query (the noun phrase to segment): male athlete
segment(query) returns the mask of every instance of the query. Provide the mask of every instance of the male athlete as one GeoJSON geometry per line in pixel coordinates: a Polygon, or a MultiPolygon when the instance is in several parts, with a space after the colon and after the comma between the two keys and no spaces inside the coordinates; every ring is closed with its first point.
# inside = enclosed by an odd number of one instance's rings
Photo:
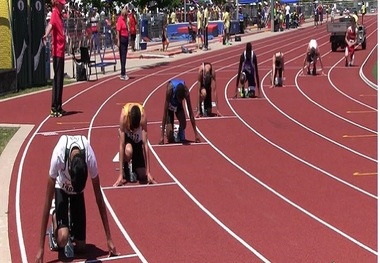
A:
{"type": "Polygon", "coordinates": [[[74,250],[80,252],[84,251],[86,243],[86,214],[84,196],[84,190],[86,183],[88,173],[92,181],[94,193],[106,236],[109,255],[116,255],[116,249],[112,240],[106,211],[102,193],[101,192],[96,158],[92,148],[86,138],[80,135],[74,136],[62,135],[59,140],[53,151],[50,166],[45,200],[41,224],[39,248],[35,262],[43,262],[45,237],[53,195],[55,198],[55,210],[52,215],[53,231],[54,239],[58,246],[58,251],[62,251],[68,242],[69,238],[73,238],[74,250]],[[68,217],[70,205],[70,222],[68,217]]]}
{"type": "Polygon", "coordinates": [[[115,186],[120,186],[128,182],[134,182],[138,181],[142,184],[154,184],[156,183],[150,172],[150,168],[147,129],[147,118],[143,106],[138,103],[126,103],[121,111],[120,119],[119,136],[119,175],[114,185],[115,186]]]}
{"type": "Polygon", "coordinates": [[[211,92],[215,100],[215,105],[218,117],[220,114],[218,108],[218,100],[216,86],[216,75],[215,71],[210,63],[204,63],[199,67],[198,74],[198,93],[199,95],[197,101],[197,112],[196,117],[205,116],[212,116],[212,97],[211,92]],[[203,103],[203,108],[202,106],[203,103]]]}
{"type": "Polygon", "coordinates": [[[272,71],[271,88],[276,87],[282,87],[283,83],[284,75],[284,54],[281,52],[277,52],[273,55],[272,62],[272,71]]]}
{"type": "MultiPolygon", "coordinates": [[[[255,93],[256,85],[260,85],[259,79],[258,70],[257,58],[255,52],[253,52],[251,43],[249,41],[246,45],[246,50],[241,54],[240,59],[239,67],[237,76],[236,87],[234,98],[236,98],[238,93],[238,87],[240,82],[241,86],[240,95],[242,97],[248,97],[252,98],[255,97],[255,93]],[[249,88],[245,89],[245,83],[248,82],[248,87],[249,88]]],[[[260,95],[260,87],[257,88],[258,95],[260,95]]]]}
{"type": "Polygon", "coordinates": [[[345,66],[353,66],[354,58],[354,54],[355,48],[357,44],[358,28],[357,30],[355,19],[353,18],[351,18],[351,24],[347,29],[345,36],[346,47],[345,50],[345,66]]]}
{"type": "Polygon", "coordinates": [[[174,133],[174,113],[179,121],[179,126],[178,137],[179,141],[184,142],[186,141],[185,136],[186,123],[186,119],[183,105],[183,101],[185,99],[188,110],[190,119],[193,129],[195,136],[195,141],[197,144],[200,140],[196,126],[195,120],[191,104],[190,95],[189,91],[182,79],[174,79],[168,82],[166,93],[162,123],[161,128],[161,136],[159,144],[164,144],[164,139],[165,131],[166,129],[166,136],[169,143],[175,142],[174,133]]]}
{"type": "Polygon", "coordinates": [[[324,75],[323,68],[322,59],[319,50],[317,42],[315,39],[311,39],[307,47],[306,54],[304,59],[303,68],[303,72],[307,67],[307,74],[310,75],[311,73],[310,69],[311,65],[313,65],[313,69],[312,74],[315,75],[316,75],[316,65],[318,60],[319,60],[321,65],[322,75],[324,75]],[[306,64],[307,62],[307,66],[306,68],[306,64]]]}

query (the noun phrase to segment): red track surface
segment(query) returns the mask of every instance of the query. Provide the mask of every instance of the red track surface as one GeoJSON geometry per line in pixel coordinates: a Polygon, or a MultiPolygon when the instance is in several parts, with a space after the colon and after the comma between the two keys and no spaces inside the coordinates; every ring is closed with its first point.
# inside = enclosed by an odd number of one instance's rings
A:
{"type": "MultiPolygon", "coordinates": [[[[12,176],[9,209],[9,235],[13,262],[33,261],[37,251],[38,236],[46,181],[52,150],[58,139],[58,135],[46,136],[50,132],[87,135],[97,155],[101,183],[110,208],[109,219],[114,240],[120,254],[132,257],[113,260],[117,262],[330,262],[377,262],[377,92],[362,81],[359,75],[359,66],[344,68],[343,52],[330,52],[329,36],[323,28],[307,28],[252,42],[258,58],[262,90],[262,99],[230,99],[234,92],[238,58],[245,46],[239,45],[216,52],[205,53],[204,57],[196,57],[134,72],[130,81],[124,83],[112,76],[94,83],[84,83],[64,88],[65,109],[76,113],[60,119],[48,119],[51,92],[45,92],[0,103],[1,118],[0,123],[36,124],[35,128],[25,142],[16,161],[12,176]],[[184,146],[157,146],[165,86],[168,80],[177,76],[185,79],[189,87],[195,84],[197,67],[204,61],[212,62],[217,71],[219,106],[223,118],[197,119],[197,125],[203,137],[203,144],[184,146]],[[151,160],[152,173],[160,184],[156,186],[110,188],[117,176],[117,163],[112,162],[118,148],[117,127],[121,104],[130,101],[144,101],[149,123],[149,140],[152,145],[151,160]],[[312,37],[318,40],[327,76],[299,76],[307,43],[312,37]],[[279,48],[286,54],[286,87],[268,89],[271,55],[279,48]]],[[[105,237],[91,187],[87,187],[86,194],[89,257],[105,257],[105,237]]],[[[377,16],[367,19],[367,50],[357,50],[354,63],[360,66],[377,43],[377,16]]],[[[371,72],[374,61],[370,59],[363,69],[364,75],[372,81],[371,72]]],[[[57,253],[49,252],[47,242],[45,260],[56,261],[57,253]]],[[[190,127],[186,134],[188,139],[194,139],[190,127]]],[[[196,99],[194,89],[191,93],[194,108],[196,99]]]]}

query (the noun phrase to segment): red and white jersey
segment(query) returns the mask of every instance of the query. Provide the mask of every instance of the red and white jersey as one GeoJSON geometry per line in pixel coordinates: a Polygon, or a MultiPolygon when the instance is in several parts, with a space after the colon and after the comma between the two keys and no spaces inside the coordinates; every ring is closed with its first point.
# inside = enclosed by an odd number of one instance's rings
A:
{"type": "Polygon", "coordinates": [[[353,30],[352,26],[349,26],[347,30],[347,37],[349,41],[351,40],[355,41],[356,39],[357,31],[358,31],[356,27],[355,26],[355,30],[353,30]]]}
{"type": "Polygon", "coordinates": [[[56,179],[55,188],[62,189],[69,194],[78,194],[73,191],[73,189],[71,181],[71,177],[68,170],[68,160],[69,156],[65,156],[68,149],[68,155],[70,155],[71,151],[74,147],[78,147],[81,150],[85,150],[85,159],[89,175],[93,179],[98,176],[98,171],[96,158],[92,148],[89,143],[86,137],[80,135],[74,136],[63,135],[59,140],[52,153],[51,162],[49,172],[49,176],[54,179],[56,179]]]}

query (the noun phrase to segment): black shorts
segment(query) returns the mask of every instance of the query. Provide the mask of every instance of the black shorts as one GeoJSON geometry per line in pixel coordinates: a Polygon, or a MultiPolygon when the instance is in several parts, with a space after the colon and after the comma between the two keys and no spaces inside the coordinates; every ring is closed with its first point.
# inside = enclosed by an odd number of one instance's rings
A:
{"type": "MultiPolygon", "coordinates": [[[[166,124],[172,124],[173,129],[174,127],[174,111],[170,110],[168,110],[167,113],[167,119],[166,124]]],[[[178,120],[178,113],[182,111],[184,111],[183,105],[181,101],[177,107],[177,109],[175,113],[175,114],[178,120]]]]}
{"type": "Polygon", "coordinates": [[[307,56],[307,62],[309,63],[313,62],[313,58],[309,53],[307,56]]]}
{"type": "Polygon", "coordinates": [[[207,87],[203,86],[201,87],[201,91],[202,89],[206,89],[206,94],[207,94],[205,99],[204,100],[204,108],[207,109],[213,108],[212,107],[212,100],[211,91],[211,87],[207,87]]]}
{"type": "Polygon", "coordinates": [[[243,73],[245,73],[247,82],[248,82],[248,86],[251,87],[256,87],[253,73],[251,73],[245,70],[243,70],[243,73]]]}
{"type": "Polygon", "coordinates": [[[81,241],[86,241],[86,213],[85,208],[84,193],[72,195],[67,194],[64,190],[55,188],[55,209],[57,224],[57,229],[67,227],[70,229],[70,233],[74,240],[81,241]],[[70,202],[70,212],[71,228],[69,225],[68,210],[69,204],[70,202]]]}
{"type": "Polygon", "coordinates": [[[142,141],[141,141],[137,143],[133,142],[129,137],[125,136],[125,142],[126,144],[130,143],[132,146],[133,153],[132,156],[132,164],[133,172],[137,171],[136,170],[136,168],[145,168],[145,160],[143,150],[143,145],[142,141]]]}

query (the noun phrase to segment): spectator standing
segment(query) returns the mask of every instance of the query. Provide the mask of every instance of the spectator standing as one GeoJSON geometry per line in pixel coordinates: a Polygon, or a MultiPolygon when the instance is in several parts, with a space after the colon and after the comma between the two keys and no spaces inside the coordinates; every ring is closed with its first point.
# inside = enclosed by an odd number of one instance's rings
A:
{"type": "Polygon", "coordinates": [[[334,20],[336,9],[334,5],[330,8],[331,12],[330,16],[330,20],[333,24],[334,20]]]}
{"type": "Polygon", "coordinates": [[[117,34],[116,35],[117,45],[119,49],[120,60],[121,66],[121,74],[120,79],[123,80],[128,80],[129,78],[126,73],[126,63],[127,55],[129,40],[129,34],[127,26],[128,12],[127,6],[122,9],[121,14],[118,18],[117,22],[116,27],[117,34]]]}
{"type": "Polygon", "coordinates": [[[46,46],[46,40],[50,33],[51,35],[51,49],[53,61],[53,67],[54,75],[52,93],[52,99],[50,117],[62,117],[66,112],[62,108],[63,78],[64,80],[64,65],[65,43],[66,43],[65,38],[63,20],[62,15],[62,11],[66,3],[65,0],[52,0],[53,8],[49,23],[48,22],[47,26],[42,40],[46,46]]]}
{"type": "Polygon", "coordinates": [[[226,6],[225,11],[223,14],[224,32],[224,39],[223,44],[228,45],[230,45],[229,39],[230,29],[230,19],[229,8],[230,7],[226,6]]]}
{"type": "Polygon", "coordinates": [[[198,7],[197,14],[197,45],[199,49],[201,49],[203,45],[202,38],[202,29],[203,25],[202,24],[203,20],[202,17],[203,15],[200,9],[198,7]]]}
{"type": "Polygon", "coordinates": [[[129,29],[130,39],[131,49],[134,53],[135,49],[136,35],[136,26],[137,24],[136,13],[135,9],[132,9],[131,14],[130,12],[128,21],[129,25],[129,29]]]}
{"type": "Polygon", "coordinates": [[[289,24],[290,16],[290,8],[289,4],[286,4],[285,9],[285,15],[286,27],[287,31],[290,27],[290,22],[289,24]]]}
{"type": "Polygon", "coordinates": [[[314,28],[318,26],[318,20],[319,22],[318,14],[317,3],[316,1],[313,5],[314,15],[314,28]]]}
{"type": "Polygon", "coordinates": [[[176,22],[176,14],[174,10],[175,9],[173,9],[170,16],[171,22],[171,24],[175,24],[176,22]]]}
{"type": "Polygon", "coordinates": [[[319,3],[317,10],[318,8],[318,16],[320,24],[321,25],[322,25],[323,19],[323,8],[321,3],[319,3]]]}
{"type": "Polygon", "coordinates": [[[362,20],[362,24],[364,24],[364,16],[366,13],[366,6],[363,0],[361,7],[362,20]]]}
{"type": "Polygon", "coordinates": [[[169,39],[167,35],[167,25],[163,20],[162,33],[162,51],[167,51],[169,43],[169,39]]]}
{"type": "Polygon", "coordinates": [[[258,3],[257,18],[257,29],[260,30],[261,30],[262,26],[262,6],[261,2],[258,3]]]}
{"type": "Polygon", "coordinates": [[[208,32],[209,14],[209,10],[207,5],[204,6],[203,16],[203,20],[204,40],[203,50],[208,50],[208,32]]]}

